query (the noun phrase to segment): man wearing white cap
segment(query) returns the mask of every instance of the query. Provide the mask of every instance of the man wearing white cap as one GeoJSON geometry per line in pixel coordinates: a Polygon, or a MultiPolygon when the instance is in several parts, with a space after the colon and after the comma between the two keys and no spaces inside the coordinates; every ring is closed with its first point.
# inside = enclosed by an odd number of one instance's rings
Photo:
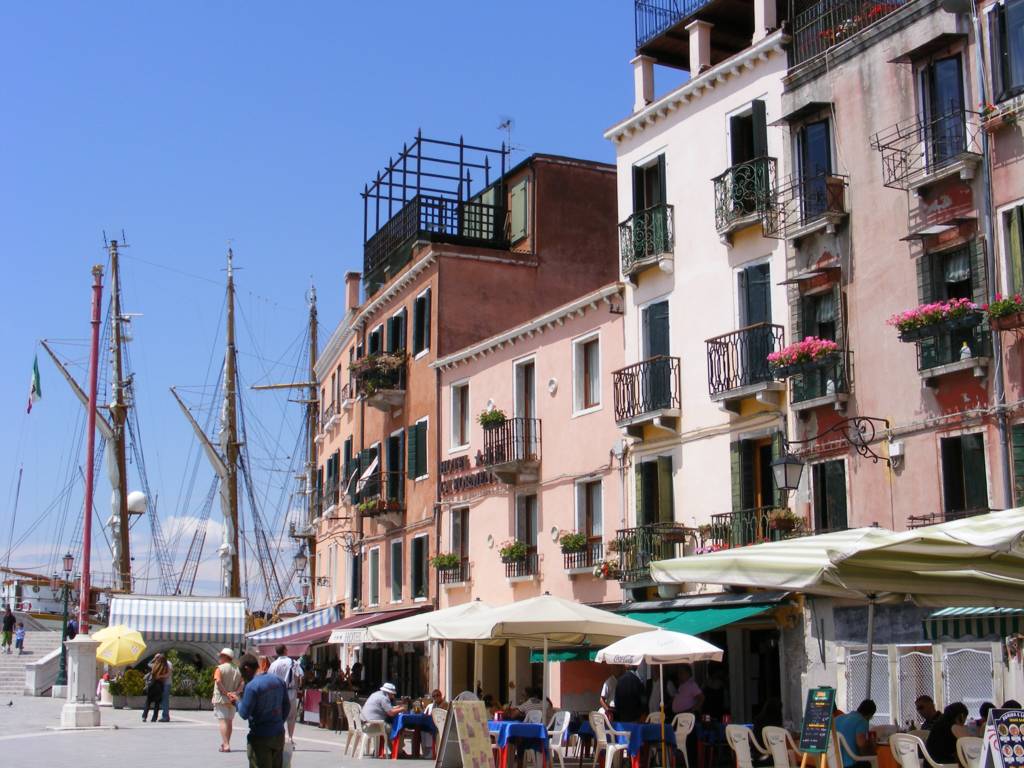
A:
{"type": "Polygon", "coordinates": [[[236,709],[232,695],[236,697],[241,693],[243,686],[241,672],[233,665],[234,653],[230,648],[223,648],[218,656],[219,665],[214,672],[214,687],[212,697],[214,715],[217,720],[221,738],[220,752],[229,752],[233,721],[236,709]]]}
{"type": "Polygon", "coordinates": [[[384,721],[389,728],[393,718],[406,708],[402,705],[395,705],[394,701],[397,696],[397,690],[391,682],[385,682],[379,690],[370,695],[361,710],[362,719],[367,722],[374,721],[384,721]]]}

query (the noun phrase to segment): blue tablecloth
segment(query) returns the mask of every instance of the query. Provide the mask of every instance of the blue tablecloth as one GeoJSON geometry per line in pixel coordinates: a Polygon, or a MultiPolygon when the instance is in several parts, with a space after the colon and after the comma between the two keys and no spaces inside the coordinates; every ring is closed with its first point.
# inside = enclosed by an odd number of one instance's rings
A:
{"type": "MultiPolygon", "coordinates": [[[[624,723],[614,722],[611,727],[616,731],[626,732],[630,734],[628,741],[625,737],[617,737],[618,743],[628,743],[627,752],[630,757],[639,753],[644,744],[661,743],[661,725],[656,723],[624,723]]],[[[580,725],[577,733],[581,738],[588,739],[594,738],[594,733],[588,721],[584,721],[580,725]]],[[[671,748],[676,746],[675,735],[671,725],[665,724],[665,741],[671,748]]]]}
{"type": "Polygon", "coordinates": [[[403,713],[398,715],[393,719],[390,737],[390,741],[398,738],[402,731],[408,729],[424,731],[432,733],[436,733],[436,729],[431,715],[421,714],[403,713]]]}
{"type": "Polygon", "coordinates": [[[542,723],[528,723],[516,721],[488,721],[489,731],[497,734],[497,746],[503,750],[506,746],[509,739],[517,739],[524,747],[539,751],[547,751],[549,737],[547,729],[542,723]]]}

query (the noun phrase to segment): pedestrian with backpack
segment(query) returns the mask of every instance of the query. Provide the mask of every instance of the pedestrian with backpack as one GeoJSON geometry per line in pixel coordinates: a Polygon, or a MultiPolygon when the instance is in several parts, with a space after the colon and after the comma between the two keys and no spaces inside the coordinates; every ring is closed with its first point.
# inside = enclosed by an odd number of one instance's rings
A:
{"type": "Polygon", "coordinates": [[[298,692],[301,687],[302,679],[304,675],[301,664],[287,655],[287,647],[283,643],[275,648],[276,658],[271,664],[268,673],[276,676],[284,682],[287,688],[290,706],[290,710],[287,721],[287,734],[289,742],[294,746],[294,734],[298,704],[298,692]]]}

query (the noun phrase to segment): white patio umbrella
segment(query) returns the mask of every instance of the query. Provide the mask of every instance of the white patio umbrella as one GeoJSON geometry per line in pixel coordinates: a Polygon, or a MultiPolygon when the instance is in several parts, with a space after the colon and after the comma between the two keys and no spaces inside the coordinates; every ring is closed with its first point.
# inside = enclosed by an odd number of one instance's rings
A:
{"type": "Polygon", "coordinates": [[[477,599],[469,602],[443,609],[418,614],[368,627],[365,631],[365,642],[424,642],[430,640],[429,627],[439,622],[465,620],[485,612],[492,610],[492,606],[477,599]]]}
{"type": "Polygon", "coordinates": [[[624,637],[650,630],[650,625],[598,608],[552,596],[546,593],[540,596],[497,607],[472,616],[431,623],[428,634],[433,639],[473,642],[508,641],[518,645],[543,648],[543,699],[547,699],[549,690],[548,671],[548,643],[604,646],[624,637]]]}
{"type": "MultiPolygon", "coordinates": [[[[636,666],[645,663],[659,666],[661,725],[662,766],[667,765],[665,739],[664,664],[693,663],[700,661],[722,661],[723,650],[699,638],[688,634],[660,629],[627,636],[597,652],[595,660],[602,663],[636,666]]],[[[680,747],[685,750],[685,744],[680,747]]]]}

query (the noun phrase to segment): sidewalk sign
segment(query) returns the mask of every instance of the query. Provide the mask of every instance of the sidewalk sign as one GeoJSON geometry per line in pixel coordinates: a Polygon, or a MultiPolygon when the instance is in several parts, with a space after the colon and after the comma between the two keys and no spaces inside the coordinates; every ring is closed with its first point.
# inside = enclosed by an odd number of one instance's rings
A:
{"type": "Polygon", "coordinates": [[[997,768],[1024,768],[1024,709],[993,709],[989,713],[983,736],[983,753],[979,765],[997,768]]]}
{"type": "Polygon", "coordinates": [[[443,730],[438,736],[439,741],[436,755],[435,768],[495,768],[488,726],[486,705],[479,701],[451,702],[443,730]]]}
{"type": "Polygon", "coordinates": [[[806,768],[809,755],[819,755],[819,766],[825,768],[834,727],[833,718],[835,695],[835,688],[823,686],[808,691],[799,741],[799,749],[802,754],[800,768],[806,768]]]}

